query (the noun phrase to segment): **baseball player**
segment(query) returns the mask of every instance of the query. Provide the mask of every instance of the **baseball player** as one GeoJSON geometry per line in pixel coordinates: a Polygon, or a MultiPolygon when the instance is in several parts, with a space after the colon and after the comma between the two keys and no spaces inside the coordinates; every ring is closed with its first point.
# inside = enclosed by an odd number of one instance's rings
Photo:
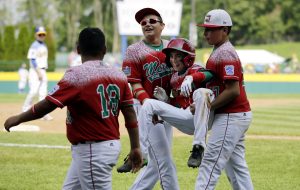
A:
{"type": "MultiPolygon", "coordinates": [[[[48,68],[48,61],[47,63],[48,55],[48,50],[46,44],[44,43],[46,35],[46,31],[44,27],[37,27],[35,30],[35,38],[36,40],[32,43],[28,52],[27,58],[29,59],[30,65],[28,80],[29,80],[29,91],[23,105],[23,112],[27,111],[32,105],[33,100],[36,95],[39,94],[39,101],[44,99],[46,97],[47,93],[47,85],[48,81],[46,73],[46,69],[48,68]]],[[[46,115],[42,118],[45,120],[51,120],[53,119],[50,115],[46,115]]]]}
{"type": "MultiPolygon", "coordinates": [[[[144,37],[142,40],[129,46],[126,51],[126,54],[123,62],[122,69],[127,76],[128,80],[132,87],[134,97],[142,104],[154,97],[153,92],[156,86],[164,87],[167,93],[170,93],[170,86],[169,82],[171,77],[172,72],[165,62],[165,55],[161,51],[169,42],[160,38],[165,25],[159,12],[151,8],[144,8],[135,13],[135,18],[138,24],[140,24],[144,37]]],[[[153,189],[154,186],[159,179],[158,170],[154,158],[153,150],[149,148],[147,144],[141,144],[141,148],[143,157],[148,159],[148,163],[139,174],[131,188],[132,189],[153,189]]],[[[165,142],[165,138],[158,138],[167,133],[168,139],[172,139],[172,127],[166,127],[167,123],[158,123],[148,136],[157,136],[156,140],[165,142]]],[[[126,159],[125,164],[118,168],[117,172],[127,172],[130,167],[130,159],[126,159]]],[[[144,126],[139,126],[140,140],[145,137],[147,130],[142,127],[144,126]]],[[[174,164],[172,170],[175,171],[175,166],[174,164]]],[[[169,149],[164,151],[170,151],[169,149]]]]}
{"type": "Polygon", "coordinates": [[[230,15],[225,11],[220,9],[216,9],[208,12],[205,17],[203,24],[198,25],[204,28],[204,36],[208,43],[214,46],[214,50],[207,61],[206,68],[214,73],[215,77],[206,85],[214,92],[216,98],[210,105],[215,114],[212,123],[211,133],[209,137],[202,162],[200,166],[195,188],[196,190],[209,189],[214,189],[223,169],[225,170],[233,189],[246,190],[252,190],[253,187],[247,164],[245,160],[245,146],[244,144],[245,134],[249,127],[252,119],[252,115],[249,103],[246,94],[241,63],[237,54],[233,46],[230,42],[228,37],[232,26],[232,21],[230,15]]]}
{"type": "MultiPolygon", "coordinates": [[[[194,135],[193,147],[192,154],[189,159],[188,166],[193,167],[199,167],[202,158],[202,154],[205,147],[206,134],[208,130],[208,122],[210,111],[208,107],[209,103],[214,98],[213,91],[204,88],[196,89],[204,86],[206,82],[212,78],[212,74],[206,71],[199,65],[194,64],[195,56],[195,49],[191,43],[185,39],[181,38],[170,40],[167,47],[162,50],[166,55],[166,62],[168,66],[173,68],[175,72],[172,76],[170,83],[172,88],[172,94],[174,98],[170,98],[162,87],[157,87],[154,91],[154,96],[159,100],[151,99],[146,101],[143,105],[140,111],[140,116],[138,120],[140,126],[146,126],[147,133],[150,133],[155,127],[152,119],[155,114],[162,118],[164,122],[170,123],[169,127],[173,126],[188,135],[194,135]],[[196,106],[196,111],[195,118],[192,114],[189,107],[193,100],[196,106]],[[187,90],[180,91],[184,88],[187,90]],[[190,79],[190,83],[186,81],[190,79]]],[[[162,140],[157,143],[155,139],[161,137],[145,136],[143,140],[153,149],[155,161],[159,170],[162,189],[179,189],[178,183],[174,183],[174,179],[177,179],[176,175],[176,171],[169,170],[168,168],[172,168],[173,163],[171,156],[167,156],[171,152],[166,152],[164,146],[170,146],[168,143],[162,144],[162,140]]],[[[170,142],[170,140],[166,140],[166,142],[170,142]]]]}
{"type": "Polygon", "coordinates": [[[23,62],[18,70],[19,79],[18,84],[18,93],[23,93],[27,83],[28,75],[28,70],[26,68],[26,64],[24,63],[23,62]]]}
{"type": "Polygon", "coordinates": [[[125,122],[129,135],[131,148],[130,155],[132,166],[132,171],[136,172],[139,168],[142,162],[142,158],[139,146],[139,140],[136,116],[132,105],[133,103],[132,94],[129,88],[127,79],[124,73],[101,62],[106,51],[105,37],[101,30],[97,28],[85,28],[80,32],[78,42],[78,51],[81,55],[83,64],[79,66],[68,69],[63,77],[45,99],[32,106],[31,109],[19,115],[8,118],[4,124],[7,131],[12,127],[21,123],[39,118],[57,108],[67,106],[67,117],[66,121],[67,129],[67,137],[72,145],[72,161],[62,189],[99,189],[108,190],[112,189],[112,169],[118,159],[121,147],[118,118],[120,109],[124,116],[125,122]]]}

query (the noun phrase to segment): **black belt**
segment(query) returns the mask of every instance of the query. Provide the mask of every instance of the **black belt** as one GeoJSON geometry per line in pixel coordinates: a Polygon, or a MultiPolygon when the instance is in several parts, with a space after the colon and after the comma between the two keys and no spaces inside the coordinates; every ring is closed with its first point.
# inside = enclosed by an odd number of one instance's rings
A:
{"type": "Polygon", "coordinates": [[[95,141],[82,141],[74,143],[72,143],[72,145],[85,144],[92,144],[102,142],[105,140],[97,140],[95,141]]]}

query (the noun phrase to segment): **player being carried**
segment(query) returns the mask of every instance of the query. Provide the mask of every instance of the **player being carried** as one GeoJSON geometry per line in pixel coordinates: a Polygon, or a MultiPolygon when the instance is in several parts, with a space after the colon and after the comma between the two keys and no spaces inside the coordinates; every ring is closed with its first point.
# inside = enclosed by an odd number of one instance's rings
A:
{"type": "MultiPolygon", "coordinates": [[[[166,48],[161,51],[166,55],[166,62],[167,66],[172,67],[175,72],[172,76],[170,83],[172,90],[172,97],[171,99],[162,87],[156,87],[154,91],[154,96],[159,100],[150,99],[145,102],[140,111],[139,126],[147,126],[148,134],[155,127],[155,123],[161,121],[153,121],[153,115],[157,115],[165,122],[170,123],[166,126],[173,126],[182,132],[189,135],[194,135],[193,146],[192,153],[188,161],[188,166],[194,168],[200,165],[205,145],[206,136],[208,129],[208,121],[210,113],[209,104],[213,100],[214,96],[212,91],[208,89],[199,87],[205,87],[206,82],[212,78],[212,74],[199,65],[194,64],[195,58],[195,49],[191,43],[188,40],[181,38],[171,40],[166,48]],[[196,109],[194,116],[190,110],[189,107],[194,101],[196,109]]],[[[166,173],[171,167],[173,161],[170,156],[165,156],[172,153],[166,152],[164,146],[169,146],[167,139],[164,144],[155,145],[156,149],[153,148],[160,174],[161,184],[164,189],[170,189],[168,188],[177,189],[169,180],[169,176],[172,175],[176,178],[176,172],[172,173],[166,173]]],[[[149,142],[149,146],[152,146],[153,142],[153,137],[147,136],[142,140],[149,142]]]]}

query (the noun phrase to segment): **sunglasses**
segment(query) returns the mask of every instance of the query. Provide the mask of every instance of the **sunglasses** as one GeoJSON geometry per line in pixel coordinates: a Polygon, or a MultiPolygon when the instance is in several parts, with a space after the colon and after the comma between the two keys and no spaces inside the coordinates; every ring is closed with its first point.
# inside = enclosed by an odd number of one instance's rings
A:
{"type": "Polygon", "coordinates": [[[149,20],[144,20],[140,22],[141,26],[144,26],[148,24],[146,23],[155,24],[158,22],[162,23],[162,21],[153,19],[147,19],[149,20]]]}
{"type": "Polygon", "coordinates": [[[43,37],[47,35],[44,34],[38,34],[39,37],[43,37]]]}

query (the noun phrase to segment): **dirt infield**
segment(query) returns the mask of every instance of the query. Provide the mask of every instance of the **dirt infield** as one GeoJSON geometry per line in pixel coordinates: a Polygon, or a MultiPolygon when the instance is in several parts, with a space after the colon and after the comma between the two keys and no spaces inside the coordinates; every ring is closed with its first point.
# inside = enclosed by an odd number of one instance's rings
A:
{"type": "MultiPolygon", "coordinates": [[[[40,132],[51,133],[65,133],[66,130],[65,125],[66,112],[66,108],[62,109],[58,108],[50,114],[54,119],[50,121],[37,120],[24,123],[27,124],[36,125],[40,127],[40,132]]],[[[291,99],[293,100],[283,98],[281,99],[276,99],[276,101],[272,100],[264,99],[260,99],[250,100],[251,106],[254,107],[267,107],[270,105],[274,106],[275,105],[279,105],[277,106],[290,104],[293,105],[300,105],[300,100],[291,99]]],[[[0,122],[3,126],[5,119],[12,115],[17,114],[21,112],[22,103],[1,103],[0,106],[0,122]]],[[[119,118],[120,124],[120,131],[121,135],[126,135],[127,133],[126,129],[124,125],[124,120],[122,115],[121,114],[119,118]]],[[[174,129],[174,135],[177,136],[184,136],[186,135],[174,129]]],[[[297,137],[298,140],[300,140],[300,136],[299,138],[297,137]]],[[[254,138],[253,136],[250,138],[254,138]]],[[[288,138],[290,137],[286,137],[284,138],[288,138]]]]}

